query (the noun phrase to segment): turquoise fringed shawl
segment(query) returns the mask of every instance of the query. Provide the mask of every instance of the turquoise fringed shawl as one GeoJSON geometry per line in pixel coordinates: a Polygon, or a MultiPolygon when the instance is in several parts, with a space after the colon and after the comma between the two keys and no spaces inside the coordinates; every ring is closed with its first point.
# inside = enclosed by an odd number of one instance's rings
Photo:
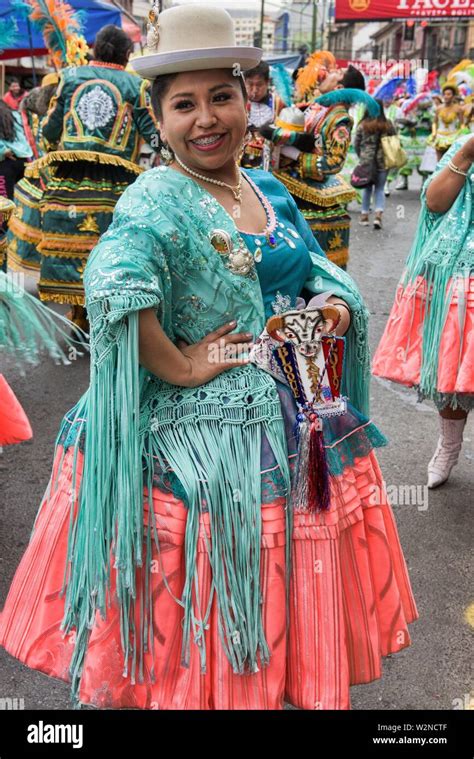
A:
{"type": "MultiPolygon", "coordinates": [[[[91,325],[91,384],[76,411],[77,419],[87,417],[82,484],[76,501],[71,503],[64,631],[77,630],[71,669],[73,693],[77,699],[83,663],[96,611],[104,617],[109,603],[112,565],[115,573],[124,655],[124,675],[143,681],[145,651],[153,654],[153,620],[149,576],[153,544],[161,551],[152,506],[148,503],[150,518],[144,528],[144,492],[153,492],[153,459],[173,469],[183,489],[188,512],[185,541],[186,582],[178,602],[183,608],[182,666],[188,666],[191,639],[199,648],[202,672],[206,667],[206,626],[213,598],[217,600],[221,642],[235,673],[252,672],[268,663],[269,651],[263,629],[260,586],[261,502],[260,458],[263,435],[269,443],[289,494],[290,476],[283,418],[274,379],[252,365],[227,371],[200,388],[172,387],[138,366],[138,310],[153,307],[169,339],[195,342],[235,315],[238,329],[260,334],[265,322],[262,294],[255,272],[246,277],[232,273],[209,241],[212,229],[226,229],[236,243],[239,235],[230,216],[199,184],[170,169],[161,168],[144,173],[123,195],[116,207],[113,223],[91,254],[84,276],[87,307],[91,325]],[[214,581],[207,609],[198,608],[199,584],[196,567],[199,515],[206,509],[211,529],[207,547],[214,581]],[[141,586],[137,587],[137,567],[143,567],[141,586]]],[[[319,254],[310,231],[303,222],[305,232],[313,241],[311,274],[305,286],[315,292],[330,290],[345,298],[353,310],[353,321],[348,338],[348,390],[365,414],[368,402],[366,312],[352,279],[319,254]]],[[[287,535],[291,536],[292,512],[286,507],[287,535]]],[[[290,538],[287,542],[287,580],[290,575],[290,538]]],[[[284,187],[293,212],[300,214],[284,187]]]]}
{"type": "MultiPolygon", "coordinates": [[[[427,292],[431,294],[426,309],[423,322],[423,348],[419,390],[421,397],[435,398],[437,394],[437,376],[440,341],[457,278],[468,278],[474,271],[473,181],[474,175],[474,167],[470,167],[464,185],[450,209],[443,214],[432,212],[426,206],[426,192],[428,181],[424,186],[422,194],[422,204],[415,241],[409,255],[401,283],[404,287],[414,284],[418,276],[426,281],[427,292]]],[[[432,177],[436,177],[460,148],[473,135],[466,135],[454,143],[439,163],[432,177]]],[[[466,311],[460,287],[458,309],[460,334],[463,334],[466,311]]]]}
{"type": "MultiPolygon", "coordinates": [[[[38,363],[41,352],[46,352],[58,363],[70,363],[73,356],[82,355],[85,345],[70,337],[71,322],[42,304],[39,300],[25,291],[15,277],[0,271],[0,354],[9,354],[22,368],[25,363],[38,363]],[[74,352],[68,356],[65,351],[65,346],[74,352]]],[[[77,338],[84,335],[81,330],[76,329],[77,338]]]]}

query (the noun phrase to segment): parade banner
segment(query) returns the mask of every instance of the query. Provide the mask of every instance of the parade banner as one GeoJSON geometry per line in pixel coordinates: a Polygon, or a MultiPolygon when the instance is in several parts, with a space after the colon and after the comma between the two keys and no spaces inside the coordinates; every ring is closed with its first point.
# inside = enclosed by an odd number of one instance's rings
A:
{"type": "Polygon", "coordinates": [[[474,17],[474,0],[388,0],[341,0],[336,0],[335,11],[335,21],[365,21],[388,20],[411,18],[441,18],[474,17]]]}

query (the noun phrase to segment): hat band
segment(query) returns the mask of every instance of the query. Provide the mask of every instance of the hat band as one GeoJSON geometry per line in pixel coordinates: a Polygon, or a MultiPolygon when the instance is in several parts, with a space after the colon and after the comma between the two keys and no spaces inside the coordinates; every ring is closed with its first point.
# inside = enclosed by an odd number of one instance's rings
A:
{"type": "Polygon", "coordinates": [[[304,125],[297,125],[286,122],[279,119],[276,119],[276,126],[280,128],[290,130],[288,131],[304,132],[304,125]]]}

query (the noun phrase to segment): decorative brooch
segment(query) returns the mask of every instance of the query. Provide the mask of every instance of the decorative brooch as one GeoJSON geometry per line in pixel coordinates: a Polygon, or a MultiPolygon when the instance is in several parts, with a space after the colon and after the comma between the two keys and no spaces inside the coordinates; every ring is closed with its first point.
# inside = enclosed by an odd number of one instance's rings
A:
{"type": "Polygon", "coordinates": [[[240,239],[237,247],[235,247],[230,235],[226,230],[216,229],[211,232],[210,237],[210,242],[215,249],[223,258],[227,258],[226,267],[235,274],[243,276],[251,275],[255,276],[254,267],[254,257],[240,239]]]}

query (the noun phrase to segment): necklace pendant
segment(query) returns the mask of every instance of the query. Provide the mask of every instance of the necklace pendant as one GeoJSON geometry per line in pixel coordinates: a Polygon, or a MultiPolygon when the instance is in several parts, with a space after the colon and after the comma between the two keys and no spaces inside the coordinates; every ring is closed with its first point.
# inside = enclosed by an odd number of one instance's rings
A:
{"type": "Polygon", "coordinates": [[[258,246],[255,250],[254,257],[255,262],[259,263],[262,259],[262,249],[259,247],[258,246]]]}

